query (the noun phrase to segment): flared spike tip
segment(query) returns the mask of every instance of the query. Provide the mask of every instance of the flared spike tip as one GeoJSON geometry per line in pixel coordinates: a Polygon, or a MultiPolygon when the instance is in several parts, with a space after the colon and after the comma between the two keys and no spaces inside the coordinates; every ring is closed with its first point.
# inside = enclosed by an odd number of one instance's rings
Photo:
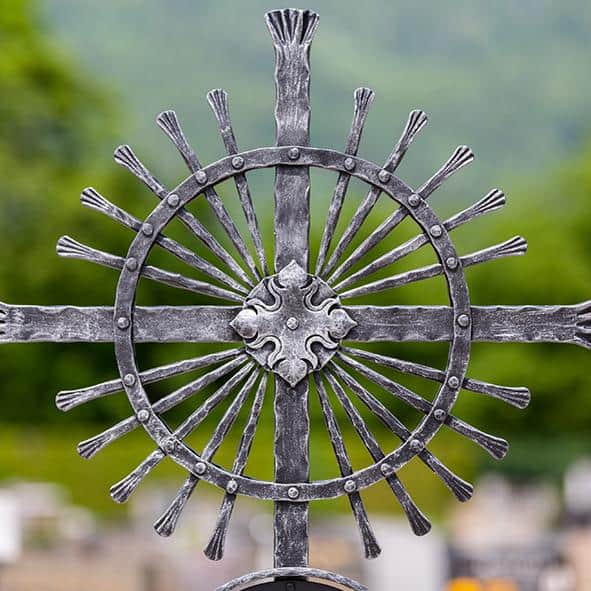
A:
{"type": "Polygon", "coordinates": [[[162,197],[166,194],[166,190],[141,162],[128,144],[117,147],[114,153],[115,162],[124,168],[128,170],[144,183],[156,194],[162,197]]]}
{"type": "Polygon", "coordinates": [[[468,146],[462,145],[457,148],[447,162],[442,166],[441,172],[444,178],[446,178],[455,173],[474,160],[474,155],[472,151],[468,146]]]}
{"type": "Polygon", "coordinates": [[[502,388],[499,388],[496,397],[513,406],[520,409],[524,409],[527,408],[531,401],[531,394],[528,388],[522,387],[513,388],[506,387],[502,388]]]}
{"type": "Polygon", "coordinates": [[[471,499],[474,491],[473,485],[464,480],[449,470],[446,470],[439,475],[457,499],[461,502],[465,502],[471,499]]]}
{"type": "Polygon", "coordinates": [[[143,479],[144,475],[140,468],[138,467],[122,480],[115,484],[110,489],[110,495],[113,500],[118,503],[121,504],[125,503],[137,488],[143,479]]]}
{"type": "Polygon", "coordinates": [[[169,537],[174,533],[186,502],[186,499],[183,495],[179,494],[177,496],[161,516],[154,524],[154,529],[159,536],[164,537],[169,537]]]}
{"type": "Polygon", "coordinates": [[[409,503],[404,508],[406,514],[414,534],[418,536],[424,536],[431,530],[432,526],[430,522],[426,517],[414,503],[409,503]]]}
{"type": "Polygon", "coordinates": [[[475,212],[479,215],[497,210],[503,207],[506,203],[506,197],[503,191],[496,189],[490,190],[490,192],[474,205],[475,212]]]}
{"type": "Polygon", "coordinates": [[[580,305],[578,309],[576,337],[578,344],[586,348],[591,349],[591,300],[580,305]]]}
{"type": "Polygon", "coordinates": [[[319,22],[319,15],[310,10],[283,9],[269,12],[265,15],[265,19],[275,45],[280,46],[295,45],[306,46],[311,43],[319,22]]]}
{"type": "Polygon", "coordinates": [[[376,559],[381,554],[382,550],[368,521],[366,521],[359,525],[360,533],[362,538],[365,558],[370,560],[376,559]]]}
{"type": "Polygon", "coordinates": [[[82,192],[80,198],[81,203],[85,206],[103,213],[108,213],[111,209],[108,201],[97,191],[91,187],[86,187],[82,192]]]}
{"type": "Polygon", "coordinates": [[[366,116],[369,108],[373,102],[375,97],[375,93],[372,89],[365,87],[360,87],[355,90],[354,95],[354,99],[355,109],[366,116]]]}
{"type": "Polygon", "coordinates": [[[80,456],[86,459],[90,459],[106,446],[111,440],[107,434],[103,433],[86,440],[78,444],[77,451],[80,456]]]}
{"type": "Polygon", "coordinates": [[[524,255],[527,251],[528,245],[526,239],[520,236],[516,236],[499,245],[494,248],[497,256],[501,257],[512,256],[519,256],[524,255]]]}
{"type": "Polygon", "coordinates": [[[66,412],[82,404],[86,401],[86,398],[82,392],[78,390],[71,391],[61,391],[56,395],[55,402],[57,408],[61,411],[66,412]]]}
{"type": "Polygon", "coordinates": [[[501,460],[508,454],[509,446],[507,440],[480,432],[475,436],[474,440],[491,455],[494,459],[501,460]]]}
{"type": "Polygon", "coordinates": [[[86,258],[92,255],[92,250],[85,245],[78,242],[72,238],[66,235],[61,237],[58,241],[56,247],[56,253],[60,256],[68,258],[79,258],[81,257],[86,258]]]}
{"type": "Polygon", "coordinates": [[[228,101],[228,95],[226,91],[222,89],[212,89],[207,94],[207,100],[221,128],[225,128],[230,125],[230,121],[228,101]]]}
{"type": "Polygon", "coordinates": [[[407,144],[413,141],[415,137],[421,129],[425,126],[428,121],[428,117],[426,113],[419,109],[414,109],[409,115],[405,129],[404,134],[404,140],[407,144]]]}
{"type": "Polygon", "coordinates": [[[165,110],[156,117],[156,121],[159,127],[172,139],[177,142],[183,138],[183,134],[175,110],[165,110]]]}
{"type": "Polygon", "coordinates": [[[213,561],[218,561],[222,559],[224,554],[226,537],[235,501],[235,496],[226,495],[224,498],[217,522],[213,533],[208,543],[203,552],[207,558],[213,561]]]}

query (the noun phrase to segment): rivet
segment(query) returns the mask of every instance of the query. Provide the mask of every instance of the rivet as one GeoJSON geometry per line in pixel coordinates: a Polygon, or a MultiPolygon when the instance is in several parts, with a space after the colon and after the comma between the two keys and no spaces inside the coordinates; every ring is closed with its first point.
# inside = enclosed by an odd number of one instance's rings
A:
{"type": "Polygon", "coordinates": [[[344,162],[345,169],[349,171],[350,171],[354,170],[355,166],[355,161],[351,158],[346,158],[344,162]]]}
{"type": "Polygon", "coordinates": [[[420,196],[416,194],[411,194],[408,199],[409,205],[413,206],[411,207],[416,207],[420,204],[421,200],[420,196]]]}
{"type": "Polygon", "coordinates": [[[128,318],[126,317],[121,317],[117,319],[117,325],[121,330],[125,330],[126,329],[130,326],[130,322],[128,318]]]}
{"type": "Polygon", "coordinates": [[[136,379],[135,375],[131,374],[126,374],[123,379],[124,384],[128,386],[132,386],[136,383],[136,379]]]}
{"type": "Polygon", "coordinates": [[[383,183],[387,183],[390,179],[391,175],[390,174],[387,170],[381,169],[378,174],[378,179],[383,183]]]}
{"type": "Polygon", "coordinates": [[[352,480],[347,480],[344,485],[344,489],[347,493],[351,493],[355,491],[357,487],[356,488],[356,483],[352,480]]]}
{"type": "Polygon", "coordinates": [[[175,451],[176,445],[177,443],[175,438],[173,437],[169,437],[169,438],[165,440],[164,445],[165,451],[169,453],[171,453],[175,451]]]}
{"type": "Polygon", "coordinates": [[[457,321],[458,325],[463,328],[467,328],[470,324],[470,319],[468,315],[464,314],[458,316],[457,321]]]}
{"type": "Polygon", "coordinates": [[[153,227],[151,224],[147,223],[146,223],[142,225],[142,233],[147,236],[151,236],[153,233],[153,227]]]}
{"type": "Polygon", "coordinates": [[[291,330],[295,330],[299,327],[299,323],[298,319],[294,317],[290,317],[286,322],[287,327],[291,330]]]}
{"type": "Polygon", "coordinates": [[[446,417],[447,413],[442,409],[436,409],[434,412],[434,416],[436,420],[440,421],[444,421],[446,417]]]}
{"type": "Polygon", "coordinates": [[[244,160],[241,156],[237,156],[232,159],[232,164],[233,168],[237,169],[241,169],[244,165],[244,160]]]}
{"type": "Polygon", "coordinates": [[[291,499],[295,499],[299,497],[299,490],[295,487],[290,487],[287,493],[289,498],[291,499]]]}
{"type": "Polygon", "coordinates": [[[176,207],[179,205],[180,199],[178,195],[173,193],[174,194],[170,194],[167,198],[167,201],[168,205],[172,207],[176,207]]]}
{"type": "Polygon", "coordinates": [[[300,156],[300,151],[299,149],[294,147],[295,148],[291,148],[288,152],[288,157],[292,160],[297,160],[300,156]]]}
{"type": "Polygon", "coordinates": [[[437,225],[435,225],[430,228],[430,233],[433,237],[438,238],[442,236],[442,230],[441,226],[437,225]]]}
{"type": "Polygon", "coordinates": [[[458,262],[457,258],[453,257],[450,257],[446,259],[446,265],[449,269],[454,270],[458,267],[458,262]]]}
{"type": "Polygon", "coordinates": [[[207,175],[203,170],[199,170],[196,174],[195,172],[195,177],[198,183],[203,184],[207,183],[207,175]]]}
{"type": "Polygon", "coordinates": [[[198,462],[195,466],[195,472],[200,475],[204,474],[206,471],[206,464],[202,462],[198,462]]]}
{"type": "Polygon", "coordinates": [[[385,463],[380,466],[380,470],[382,474],[386,475],[390,475],[392,473],[392,469],[390,465],[386,463],[385,463]]]}
{"type": "Polygon", "coordinates": [[[230,494],[235,494],[238,489],[238,484],[235,480],[231,480],[227,483],[226,488],[226,492],[230,494]]]}
{"type": "Polygon", "coordinates": [[[417,452],[421,451],[423,448],[423,443],[417,439],[412,439],[409,444],[412,451],[417,452]]]}
{"type": "Polygon", "coordinates": [[[143,409],[137,413],[137,418],[140,423],[144,423],[148,421],[150,416],[149,410],[143,409]]]}
{"type": "Polygon", "coordinates": [[[132,258],[127,259],[126,264],[126,268],[129,270],[133,272],[133,271],[137,270],[138,264],[136,259],[132,257],[132,258]]]}
{"type": "Polygon", "coordinates": [[[459,387],[460,383],[460,381],[458,377],[454,376],[450,376],[448,380],[448,384],[451,388],[455,389],[459,387]]]}

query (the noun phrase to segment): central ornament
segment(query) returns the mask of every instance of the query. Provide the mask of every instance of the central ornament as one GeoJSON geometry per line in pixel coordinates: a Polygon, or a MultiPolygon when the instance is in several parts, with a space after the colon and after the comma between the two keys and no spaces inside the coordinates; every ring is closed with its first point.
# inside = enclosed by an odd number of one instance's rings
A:
{"type": "Polygon", "coordinates": [[[278,274],[265,279],[255,287],[246,299],[242,310],[230,324],[243,339],[250,355],[264,367],[280,376],[294,387],[310,373],[323,367],[335,353],[339,345],[356,323],[341,306],[337,295],[325,282],[302,269],[296,262],[292,261],[278,274]]]}

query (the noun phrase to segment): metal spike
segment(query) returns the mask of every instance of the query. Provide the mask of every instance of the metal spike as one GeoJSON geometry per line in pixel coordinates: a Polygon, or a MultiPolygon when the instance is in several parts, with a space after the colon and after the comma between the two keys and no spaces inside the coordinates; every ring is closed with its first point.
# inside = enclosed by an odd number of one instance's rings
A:
{"type": "Polygon", "coordinates": [[[465,166],[474,160],[474,155],[468,146],[459,146],[448,160],[443,165],[417,192],[421,197],[425,199],[441,186],[444,181],[465,166]]]}
{"type": "Polygon", "coordinates": [[[160,462],[166,455],[159,449],[153,452],[135,469],[129,475],[111,487],[110,491],[110,495],[114,501],[121,504],[125,503],[145,478],[160,462]]]}
{"type": "Polygon", "coordinates": [[[149,188],[153,192],[162,199],[168,194],[164,186],[158,180],[138,158],[129,145],[122,145],[117,147],[114,153],[115,162],[128,170],[133,174],[149,188]]]}
{"type": "Polygon", "coordinates": [[[319,22],[319,16],[314,12],[310,10],[283,9],[269,12],[265,15],[265,19],[275,45],[280,46],[299,45],[306,46],[311,43],[319,22]]]}
{"type": "Polygon", "coordinates": [[[199,480],[187,480],[179,490],[171,503],[162,515],[154,524],[154,529],[159,536],[168,537],[174,533],[180,517],[185,506],[192,494],[199,480]]]}

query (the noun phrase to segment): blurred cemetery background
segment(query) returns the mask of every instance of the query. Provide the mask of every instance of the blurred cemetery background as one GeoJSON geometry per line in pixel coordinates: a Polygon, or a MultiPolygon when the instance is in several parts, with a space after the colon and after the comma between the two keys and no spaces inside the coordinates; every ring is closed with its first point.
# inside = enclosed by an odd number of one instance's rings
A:
{"type": "MultiPolygon", "coordinates": [[[[591,13],[587,0],[500,0],[391,2],[386,0],[316,0],[308,6],[322,15],[312,53],[312,144],[340,148],[349,129],[353,89],[366,84],[377,91],[360,150],[364,158],[383,161],[413,107],[425,109],[431,121],[408,153],[399,175],[414,187],[430,176],[458,144],[469,144],[477,155],[475,163],[449,182],[433,198],[433,207],[445,218],[499,185],[509,197],[505,210],[453,234],[463,253],[521,234],[529,240],[528,257],[496,263],[467,272],[473,304],[575,304],[591,297],[591,13]]],[[[273,144],[273,50],[261,16],[277,4],[269,1],[111,0],[89,3],[72,0],[0,0],[0,300],[10,303],[112,305],[117,274],[99,267],[58,259],[53,248],[58,237],[67,233],[102,250],[124,254],[132,236],[79,205],[80,190],[89,185],[141,218],[155,205],[144,188],[111,161],[113,147],[128,142],[158,176],[171,185],[187,175],[175,152],[153,121],[158,112],[174,107],[203,162],[212,162],[224,154],[204,93],[221,85],[229,92],[237,139],[243,149],[273,144]]],[[[530,388],[533,402],[524,412],[464,391],[457,406],[458,416],[511,442],[510,454],[499,464],[454,434],[440,434],[431,449],[457,472],[477,484],[474,500],[460,506],[428,472],[413,464],[404,469],[404,479],[421,508],[435,520],[434,531],[423,539],[414,539],[387,489],[380,486],[364,495],[383,549],[381,558],[365,563],[346,501],[313,507],[312,564],[356,577],[374,589],[410,588],[420,591],[591,591],[591,353],[572,346],[474,345],[469,374],[477,379],[530,388]]],[[[65,414],[54,408],[57,390],[81,387],[115,377],[112,345],[2,345],[0,347],[0,591],[180,591],[212,588],[233,576],[271,565],[271,506],[241,499],[230,532],[226,560],[210,564],[201,553],[215,521],[220,496],[207,486],[197,491],[175,536],[159,539],[150,527],[185,478],[175,466],[163,463],[124,507],[112,503],[107,490],[152,450],[145,436],[137,432],[87,462],[76,455],[75,444],[126,416],[127,400],[120,394],[65,414]]],[[[434,280],[383,295],[381,303],[445,303],[442,285],[434,280]]],[[[250,177],[260,220],[272,246],[272,174],[250,177]]],[[[397,346],[394,353],[380,344],[371,349],[443,368],[447,349],[440,346],[397,346]]],[[[334,180],[330,175],[313,174],[313,232],[320,235],[334,180]]],[[[141,359],[153,365],[202,354],[206,347],[142,347],[141,359]]],[[[312,434],[313,477],[330,477],[328,439],[312,434]]],[[[197,302],[164,287],[144,286],[142,304],[197,302]]],[[[272,424],[258,434],[259,474],[269,476],[272,424]]],[[[357,185],[349,193],[345,224],[363,188],[357,185]]],[[[313,434],[324,429],[317,407],[312,414],[313,434]]],[[[375,211],[374,227],[388,209],[385,205],[375,211]]],[[[393,240],[404,240],[412,229],[405,226],[393,240]]],[[[390,436],[373,424],[383,441],[390,436]]]]}

